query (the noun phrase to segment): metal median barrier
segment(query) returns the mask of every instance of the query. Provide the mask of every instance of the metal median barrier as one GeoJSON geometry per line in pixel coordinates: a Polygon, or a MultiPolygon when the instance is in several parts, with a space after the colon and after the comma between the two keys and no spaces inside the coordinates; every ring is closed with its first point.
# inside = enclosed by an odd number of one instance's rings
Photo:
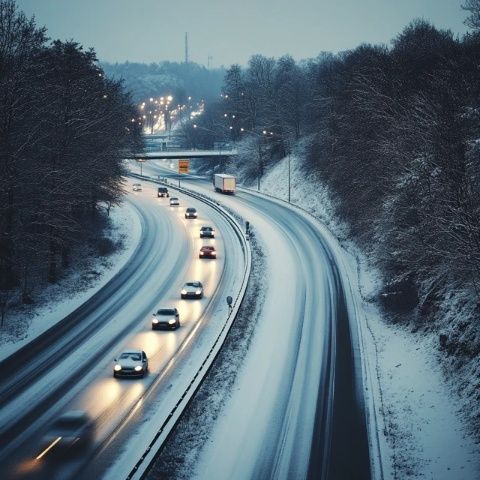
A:
{"type": "MultiPolygon", "coordinates": [[[[251,251],[249,242],[235,218],[219,204],[207,197],[191,190],[169,184],[168,187],[190,196],[206,204],[221,214],[233,229],[240,243],[244,256],[244,269],[242,282],[240,288],[233,297],[228,316],[205,358],[196,371],[187,387],[172,409],[141,457],[127,476],[128,480],[139,480],[145,477],[153,461],[179,420],[183,412],[190,402],[203,381],[219,352],[234,322],[246,291],[251,269],[251,251]]],[[[164,185],[164,183],[151,178],[130,173],[129,176],[164,185]]]]}

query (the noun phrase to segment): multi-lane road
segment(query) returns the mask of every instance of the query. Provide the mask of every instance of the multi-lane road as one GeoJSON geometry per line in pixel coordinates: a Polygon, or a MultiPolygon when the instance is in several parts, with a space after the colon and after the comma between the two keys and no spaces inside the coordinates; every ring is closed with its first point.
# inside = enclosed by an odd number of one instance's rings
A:
{"type": "MultiPolygon", "coordinates": [[[[0,384],[1,411],[0,434],[0,467],[7,476],[13,478],[80,478],[93,468],[97,479],[121,456],[121,445],[127,448],[133,427],[143,424],[147,416],[154,416],[157,423],[168,416],[191,379],[191,374],[203,358],[225,322],[225,297],[238,291],[244,272],[244,253],[232,227],[218,211],[197,200],[178,193],[180,205],[172,208],[167,198],[158,198],[153,185],[144,184],[142,192],[132,192],[128,197],[141,219],[142,231],[140,243],[128,263],[99,293],[68,318],[58,338],[45,338],[32,354],[29,348],[18,353],[8,365],[10,374],[2,376],[0,384]],[[64,411],[85,410],[95,423],[95,441],[92,447],[68,459],[58,455],[56,445],[51,449],[41,441],[51,422],[64,411]],[[130,348],[144,349],[149,359],[149,373],[144,379],[113,379],[114,359],[121,351],[130,348]],[[180,311],[181,327],[174,331],[152,331],[151,324],[152,313],[162,307],[175,307],[180,311]],[[184,282],[199,279],[205,287],[204,297],[198,300],[180,299],[180,292],[184,282]],[[216,261],[199,259],[199,250],[204,243],[214,245],[218,253],[216,261]],[[215,239],[200,239],[199,232],[202,224],[214,225],[216,232],[215,239]],[[197,219],[184,219],[186,206],[194,206],[199,214],[197,219]]],[[[125,470],[136,464],[136,459],[130,458],[122,463],[125,470]]],[[[141,447],[143,439],[133,443],[141,447]]]]}

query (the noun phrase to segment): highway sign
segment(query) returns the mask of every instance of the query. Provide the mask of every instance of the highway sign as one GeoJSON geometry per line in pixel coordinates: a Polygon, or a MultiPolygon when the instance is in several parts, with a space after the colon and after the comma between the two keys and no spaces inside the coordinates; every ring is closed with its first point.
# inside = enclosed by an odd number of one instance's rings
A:
{"type": "Polygon", "coordinates": [[[189,160],[179,160],[178,163],[178,172],[181,174],[188,174],[189,172],[189,160]]]}

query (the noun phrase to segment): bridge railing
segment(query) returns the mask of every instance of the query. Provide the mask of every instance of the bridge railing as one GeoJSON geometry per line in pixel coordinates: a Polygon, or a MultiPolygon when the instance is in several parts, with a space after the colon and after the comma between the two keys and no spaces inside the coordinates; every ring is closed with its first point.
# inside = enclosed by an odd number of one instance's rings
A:
{"type": "Polygon", "coordinates": [[[188,148],[176,146],[169,146],[165,147],[159,146],[150,146],[146,148],[146,151],[158,151],[167,152],[186,151],[190,152],[197,151],[233,151],[235,147],[231,146],[226,146],[222,147],[216,146],[213,148],[206,149],[198,148],[188,148]]]}

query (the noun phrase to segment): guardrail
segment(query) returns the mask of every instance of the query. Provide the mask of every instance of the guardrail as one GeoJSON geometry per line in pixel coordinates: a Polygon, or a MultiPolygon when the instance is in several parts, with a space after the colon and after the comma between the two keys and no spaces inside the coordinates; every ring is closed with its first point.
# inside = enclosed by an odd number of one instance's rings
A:
{"type": "MultiPolygon", "coordinates": [[[[245,257],[245,265],[242,282],[239,290],[232,303],[232,307],[226,320],[205,358],[193,376],[189,384],[175,405],[169,413],[155,436],[146,449],[144,453],[127,476],[127,480],[139,480],[144,478],[157,454],[180,419],[182,414],[203,382],[222,346],[235,320],[247,287],[251,269],[251,252],[250,245],[240,226],[234,217],[218,203],[205,196],[191,190],[169,184],[170,188],[190,196],[208,205],[222,215],[232,227],[241,244],[245,257]]],[[[129,176],[149,181],[156,184],[164,185],[166,183],[130,172],[129,176]]]]}

